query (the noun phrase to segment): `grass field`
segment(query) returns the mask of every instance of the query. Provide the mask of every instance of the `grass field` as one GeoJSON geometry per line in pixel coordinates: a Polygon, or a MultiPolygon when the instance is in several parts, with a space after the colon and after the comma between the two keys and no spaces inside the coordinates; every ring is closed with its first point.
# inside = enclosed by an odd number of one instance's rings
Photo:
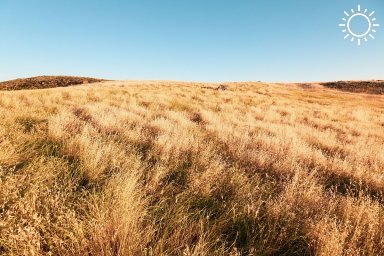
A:
{"type": "Polygon", "coordinates": [[[0,92],[0,255],[251,255],[384,255],[384,96],[342,92],[314,85],[247,83],[229,83],[226,90],[207,89],[218,85],[171,82],[105,82],[99,84],[62,88],[0,92]]]}

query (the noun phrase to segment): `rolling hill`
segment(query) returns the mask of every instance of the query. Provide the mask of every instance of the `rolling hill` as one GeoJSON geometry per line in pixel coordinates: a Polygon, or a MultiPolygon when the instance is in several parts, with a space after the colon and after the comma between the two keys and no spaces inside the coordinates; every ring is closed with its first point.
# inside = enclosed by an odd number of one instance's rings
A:
{"type": "Polygon", "coordinates": [[[0,82],[0,90],[13,90],[36,89],[42,89],[60,87],[65,87],[75,85],[93,83],[104,81],[105,80],[99,79],[83,77],[63,76],[39,76],[37,77],[18,79],[8,81],[0,82]]]}
{"type": "Polygon", "coordinates": [[[105,81],[89,86],[62,87],[40,90],[0,91],[0,246],[0,255],[384,255],[384,208],[383,203],[384,181],[384,95],[345,92],[314,84],[225,83],[221,86],[216,84],[155,81],[127,82],[105,81]]]}

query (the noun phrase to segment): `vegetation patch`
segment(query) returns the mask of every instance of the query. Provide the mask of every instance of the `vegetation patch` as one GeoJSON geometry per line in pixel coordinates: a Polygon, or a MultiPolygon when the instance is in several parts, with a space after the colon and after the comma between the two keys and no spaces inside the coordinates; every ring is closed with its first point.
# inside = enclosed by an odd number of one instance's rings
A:
{"type": "MultiPolygon", "coordinates": [[[[43,89],[60,87],[64,87],[76,85],[96,83],[101,82],[106,80],[98,79],[81,77],[59,76],[39,76],[37,77],[27,78],[23,79],[19,79],[2,82],[0,82],[0,90],[15,90],[38,89],[43,89]]],[[[63,97],[68,97],[67,95],[63,97]]]]}
{"type": "Polygon", "coordinates": [[[340,81],[336,82],[332,82],[322,83],[321,85],[325,86],[326,87],[343,91],[351,92],[356,93],[363,93],[376,94],[383,95],[384,93],[384,81],[340,81]]]}

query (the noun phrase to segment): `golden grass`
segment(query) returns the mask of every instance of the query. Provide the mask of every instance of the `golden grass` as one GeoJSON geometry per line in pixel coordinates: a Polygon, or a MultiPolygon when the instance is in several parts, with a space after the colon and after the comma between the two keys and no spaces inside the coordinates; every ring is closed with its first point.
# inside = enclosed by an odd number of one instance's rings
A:
{"type": "Polygon", "coordinates": [[[204,88],[202,84],[167,82],[105,82],[97,85],[30,91],[0,92],[0,241],[0,255],[384,255],[384,208],[383,203],[384,179],[384,96],[353,94],[329,90],[319,86],[308,86],[250,83],[227,83],[228,90],[218,91],[204,88]]]}

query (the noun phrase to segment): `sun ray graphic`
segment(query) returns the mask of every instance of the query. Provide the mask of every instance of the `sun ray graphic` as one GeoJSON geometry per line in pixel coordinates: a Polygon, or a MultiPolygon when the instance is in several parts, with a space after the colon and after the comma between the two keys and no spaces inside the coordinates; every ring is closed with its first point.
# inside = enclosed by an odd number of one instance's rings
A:
{"type": "Polygon", "coordinates": [[[374,17],[375,11],[370,11],[368,15],[368,9],[364,9],[364,11],[362,11],[361,5],[357,5],[357,9],[351,8],[350,13],[344,10],[345,17],[342,18],[343,23],[338,24],[342,28],[342,32],[345,33],[344,39],[349,38],[351,42],[357,42],[358,46],[360,46],[363,40],[368,43],[368,38],[375,39],[373,34],[377,32],[377,28],[381,26],[376,22],[376,18],[374,17]],[[351,21],[357,17],[363,18],[364,22],[367,22],[368,28],[366,31],[358,33],[354,31],[352,26],[351,21]]]}

